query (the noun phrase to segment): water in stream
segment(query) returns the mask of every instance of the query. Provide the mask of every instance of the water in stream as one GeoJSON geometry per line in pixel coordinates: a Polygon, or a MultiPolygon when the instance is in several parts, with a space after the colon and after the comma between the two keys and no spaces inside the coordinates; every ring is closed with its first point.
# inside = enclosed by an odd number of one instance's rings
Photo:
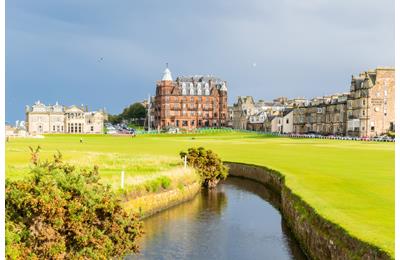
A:
{"type": "Polygon", "coordinates": [[[253,181],[231,177],[219,185],[217,189],[210,191],[203,191],[190,201],[174,207],[144,220],[145,232],[141,242],[141,252],[137,255],[129,257],[127,259],[272,259],[276,260],[285,259],[306,259],[298,245],[290,233],[278,210],[273,205],[278,206],[279,200],[276,195],[262,185],[253,181]]]}

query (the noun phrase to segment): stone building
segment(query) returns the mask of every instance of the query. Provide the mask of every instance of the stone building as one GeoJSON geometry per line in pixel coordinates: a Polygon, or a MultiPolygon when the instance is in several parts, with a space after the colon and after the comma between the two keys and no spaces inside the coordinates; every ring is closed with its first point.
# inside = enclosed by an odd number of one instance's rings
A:
{"type": "Polygon", "coordinates": [[[234,103],[233,108],[233,122],[232,124],[234,129],[247,129],[247,125],[250,115],[254,114],[255,107],[255,103],[252,97],[250,96],[239,96],[236,103],[234,103]]]}
{"type": "Polygon", "coordinates": [[[292,133],[293,131],[293,109],[289,108],[287,109],[278,113],[278,115],[274,115],[268,116],[264,123],[264,127],[265,131],[269,132],[278,133],[292,133]]]}
{"type": "Polygon", "coordinates": [[[228,116],[227,127],[233,128],[233,122],[234,114],[234,110],[233,106],[228,106],[228,116]]]}
{"type": "Polygon", "coordinates": [[[346,101],[348,96],[347,92],[342,94],[337,94],[329,96],[313,98],[307,106],[303,106],[295,107],[293,113],[293,132],[298,133],[311,133],[326,134],[345,135],[346,131],[346,101]]]}
{"type": "Polygon", "coordinates": [[[54,105],[46,105],[38,101],[33,106],[26,106],[26,129],[31,134],[58,133],[103,133],[103,129],[104,121],[107,117],[103,110],[89,112],[87,107],[73,105],[69,107],[63,106],[57,103],[54,105]]]}
{"type": "Polygon", "coordinates": [[[166,67],[162,80],[157,82],[156,93],[154,104],[154,126],[159,129],[163,128],[174,127],[184,128],[189,130],[201,127],[222,127],[227,126],[228,117],[227,94],[227,85],[225,81],[213,76],[187,76],[179,77],[173,81],[170,70],[166,67]]]}
{"type": "Polygon", "coordinates": [[[387,68],[380,67],[362,73],[358,76],[353,76],[351,82],[350,93],[337,94],[325,97],[319,97],[312,99],[308,105],[295,107],[293,114],[294,127],[293,129],[295,133],[314,133],[327,135],[331,134],[338,135],[363,136],[375,136],[387,133],[389,131],[394,131],[395,121],[395,112],[394,107],[395,93],[394,68],[387,68]]]}
{"type": "Polygon", "coordinates": [[[262,111],[255,114],[249,116],[249,118],[247,128],[248,130],[259,131],[265,131],[264,123],[267,118],[268,115],[266,111],[262,111]]]}
{"type": "Polygon", "coordinates": [[[352,77],[350,93],[347,103],[347,134],[354,136],[376,136],[387,133],[389,131],[395,131],[395,72],[394,68],[377,67],[377,69],[364,72],[352,77]]]}

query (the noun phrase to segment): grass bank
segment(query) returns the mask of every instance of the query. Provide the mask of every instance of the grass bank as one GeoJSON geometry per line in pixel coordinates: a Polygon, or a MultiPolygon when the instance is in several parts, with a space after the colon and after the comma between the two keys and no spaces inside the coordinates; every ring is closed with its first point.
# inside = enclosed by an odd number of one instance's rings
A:
{"type": "Polygon", "coordinates": [[[193,146],[203,146],[216,152],[225,160],[265,166],[276,170],[285,175],[287,186],[311,206],[323,217],[342,227],[350,234],[380,247],[394,257],[394,143],[361,142],[318,139],[298,139],[271,137],[256,134],[231,132],[227,133],[197,134],[193,135],[146,135],[134,137],[83,136],[84,142],[79,144],[80,135],[55,135],[40,139],[14,139],[6,144],[6,173],[8,178],[21,178],[28,170],[29,151],[28,146],[40,145],[43,149],[43,157],[50,156],[58,149],[64,154],[66,159],[83,164],[99,164],[100,173],[105,182],[115,185],[119,183],[119,173],[124,167],[127,176],[144,178],[155,175],[159,172],[170,171],[182,165],[178,155],[179,152],[193,146]]]}

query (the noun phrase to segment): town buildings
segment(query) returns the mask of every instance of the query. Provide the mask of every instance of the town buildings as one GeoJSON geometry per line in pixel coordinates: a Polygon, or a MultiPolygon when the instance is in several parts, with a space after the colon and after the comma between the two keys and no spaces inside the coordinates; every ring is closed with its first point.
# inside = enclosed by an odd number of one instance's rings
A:
{"type": "Polygon", "coordinates": [[[341,94],[337,94],[330,96],[313,98],[307,106],[301,106],[294,108],[293,117],[294,124],[293,129],[295,133],[313,133],[324,134],[345,135],[347,123],[346,116],[348,93],[343,93],[341,94]]]}
{"type": "Polygon", "coordinates": [[[200,127],[227,127],[228,119],[227,90],[227,82],[216,77],[212,76],[183,76],[173,80],[170,70],[166,68],[161,81],[157,81],[156,94],[154,101],[154,121],[153,125],[158,129],[172,127],[184,128],[190,130],[200,127]]]}
{"type": "Polygon", "coordinates": [[[90,112],[88,111],[87,107],[73,105],[69,107],[61,105],[57,103],[54,105],[46,105],[38,101],[33,106],[26,106],[26,128],[29,134],[58,133],[103,133],[103,125],[107,117],[106,113],[102,110],[90,112]]]}
{"type": "Polygon", "coordinates": [[[377,136],[388,133],[388,131],[394,131],[395,125],[395,111],[394,107],[395,97],[395,72],[394,68],[379,67],[378,68],[360,73],[358,76],[352,76],[351,84],[349,93],[338,94],[326,97],[314,98],[308,105],[296,107],[294,111],[294,133],[309,133],[343,135],[365,137],[377,136]]]}
{"type": "Polygon", "coordinates": [[[239,96],[233,107],[233,128],[280,133],[297,133],[302,134],[311,133],[327,135],[372,136],[378,136],[395,130],[395,111],[394,107],[395,97],[395,73],[394,68],[379,67],[361,73],[357,76],[353,76],[351,81],[350,92],[335,94],[329,96],[317,97],[308,100],[304,98],[289,99],[285,97],[279,97],[270,102],[260,100],[255,103],[251,96],[239,96]]]}

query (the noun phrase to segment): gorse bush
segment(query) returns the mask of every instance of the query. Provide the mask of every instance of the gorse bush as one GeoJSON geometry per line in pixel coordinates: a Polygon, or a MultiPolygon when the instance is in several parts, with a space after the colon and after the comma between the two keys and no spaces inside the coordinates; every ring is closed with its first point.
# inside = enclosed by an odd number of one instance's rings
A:
{"type": "Polygon", "coordinates": [[[6,252],[7,258],[16,259],[26,258],[41,259],[101,259],[125,256],[126,254],[138,252],[138,245],[137,240],[142,233],[142,224],[136,215],[129,214],[123,209],[117,196],[106,186],[99,182],[99,176],[97,166],[90,170],[76,170],[74,166],[64,163],[60,153],[56,154],[52,161],[41,162],[38,155],[40,147],[35,150],[31,148],[33,166],[31,175],[20,181],[6,181],[5,205],[6,209],[6,252]]]}
{"type": "Polygon", "coordinates": [[[180,155],[182,159],[187,155],[187,161],[188,165],[196,169],[200,176],[202,180],[203,186],[210,188],[215,187],[221,179],[225,179],[228,174],[228,167],[225,166],[219,156],[210,150],[206,150],[202,147],[197,148],[189,148],[187,152],[181,152],[180,155]]]}

